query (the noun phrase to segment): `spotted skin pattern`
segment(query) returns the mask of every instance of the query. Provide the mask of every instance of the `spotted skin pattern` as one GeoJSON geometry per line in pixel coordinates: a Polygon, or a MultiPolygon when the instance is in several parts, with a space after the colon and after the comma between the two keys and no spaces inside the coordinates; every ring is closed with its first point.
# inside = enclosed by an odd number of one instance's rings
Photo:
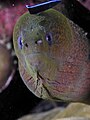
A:
{"type": "Polygon", "coordinates": [[[29,89],[31,91],[37,96],[42,98],[45,99],[50,99],[62,101],[85,102],[89,101],[90,87],[90,67],[89,52],[90,46],[88,40],[85,35],[82,29],[67,18],[59,12],[53,9],[50,9],[35,15],[32,14],[32,15],[27,12],[22,16],[20,18],[17,22],[14,29],[13,39],[15,51],[18,58],[20,74],[24,82],[29,89]],[[18,43],[18,39],[22,41],[19,41],[18,43]]]}

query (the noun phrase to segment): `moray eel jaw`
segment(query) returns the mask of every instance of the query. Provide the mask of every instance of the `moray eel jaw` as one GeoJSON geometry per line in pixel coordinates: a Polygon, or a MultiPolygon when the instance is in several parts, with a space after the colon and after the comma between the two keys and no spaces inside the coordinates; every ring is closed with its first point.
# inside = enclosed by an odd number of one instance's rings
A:
{"type": "Polygon", "coordinates": [[[79,102],[82,102],[90,100],[90,62],[88,59],[89,52],[90,47],[88,41],[83,33],[84,33],[81,28],[68,19],[63,15],[57,11],[53,9],[49,9],[39,14],[33,15],[28,14],[30,13],[25,13],[19,20],[16,25],[14,29],[14,45],[15,51],[19,61],[19,70],[22,78],[27,87],[37,96],[40,97],[47,99],[59,100],[79,102]]]}

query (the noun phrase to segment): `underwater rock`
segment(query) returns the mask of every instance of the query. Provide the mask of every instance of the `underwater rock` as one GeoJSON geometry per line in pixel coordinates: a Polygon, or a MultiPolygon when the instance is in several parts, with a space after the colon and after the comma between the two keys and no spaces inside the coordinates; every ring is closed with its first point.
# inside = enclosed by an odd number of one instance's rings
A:
{"type": "Polygon", "coordinates": [[[76,0],[78,1],[86,8],[89,10],[90,10],[90,0],[76,0]]]}
{"type": "MultiPolygon", "coordinates": [[[[5,74],[2,70],[6,70],[5,69],[5,66],[4,66],[1,67],[0,65],[0,92],[2,92],[2,90],[6,88],[9,84],[14,75],[16,69],[16,65],[17,63],[16,59],[13,58],[15,58],[15,54],[12,46],[12,42],[11,39],[12,41],[11,37],[12,39],[13,28],[17,20],[23,13],[27,11],[27,10],[23,2],[22,3],[17,1],[18,2],[14,4],[12,1],[5,1],[7,2],[0,1],[0,51],[1,49],[0,54],[0,63],[1,61],[3,65],[4,64],[1,57],[2,57],[2,54],[4,58],[6,53],[7,53],[5,60],[11,59],[11,60],[6,62],[10,68],[6,68],[7,70],[7,71],[5,74]],[[11,73],[10,75],[10,70],[12,66],[13,66],[13,68],[11,72],[11,73]],[[14,65],[12,65],[11,66],[12,62],[13,60],[14,65]],[[4,49],[5,53],[2,52],[4,49]],[[8,62],[12,61],[11,62],[11,63],[8,62]],[[4,67],[4,69],[2,68],[3,67],[4,67]],[[1,73],[3,72],[3,74],[1,73]]],[[[29,2],[30,4],[30,1],[29,2]]]]}
{"type": "Polygon", "coordinates": [[[19,120],[90,120],[90,106],[88,105],[87,105],[80,103],[72,103],[70,104],[66,107],[66,108],[62,110],[62,109],[58,107],[54,109],[47,112],[39,113],[40,114],[35,114],[27,115],[18,119],[19,120]]]}
{"type": "Polygon", "coordinates": [[[59,12],[53,9],[49,9],[36,15],[31,15],[28,13],[26,13],[22,16],[20,18],[16,24],[15,28],[14,29],[14,34],[13,39],[15,51],[19,61],[19,70],[22,78],[24,82],[29,89],[31,91],[37,96],[46,99],[50,99],[62,101],[72,101],[89,102],[90,98],[90,67],[90,63],[89,59],[88,59],[90,46],[88,40],[85,35],[84,31],[78,26],[71,21],[59,12]]]}
{"type": "MultiPolygon", "coordinates": [[[[17,20],[20,16],[21,15],[25,12],[27,11],[27,10],[24,5],[20,4],[19,4],[15,6],[14,7],[12,3],[12,6],[7,7],[9,6],[6,7],[4,6],[0,8],[0,43],[2,44],[3,42],[3,44],[9,41],[10,41],[13,31],[13,28],[17,20]]],[[[2,6],[2,3],[1,4],[2,6]]]]}
{"type": "Polygon", "coordinates": [[[0,91],[1,93],[3,89],[7,87],[10,81],[9,76],[11,75],[12,69],[13,64],[11,55],[9,51],[2,45],[0,45],[0,91]]]}

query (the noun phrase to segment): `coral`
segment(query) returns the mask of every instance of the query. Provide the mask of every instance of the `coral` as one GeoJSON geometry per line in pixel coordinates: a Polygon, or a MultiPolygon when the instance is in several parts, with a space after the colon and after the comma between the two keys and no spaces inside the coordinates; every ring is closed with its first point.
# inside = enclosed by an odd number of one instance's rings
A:
{"type": "Polygon", "coordinates": [[[10,79],[8,79],[11,73],[13,64],[12,59],[10,52],[11,51],[9,51],[2,45],[0,45],[0,92],[3,91],[1,90],[7,86],[7,81],[10,82],[8,80],[10,79]]]}
{"type": "Polygon", "coordinates": [[[15,59],[13,59],[14,51],[13,52],[11,37],[12,37],[13,29],[14,25],[20,16],[21,15],[26,11],[27,11],[27,10],[24,4],[20,4],[20,3],[16,5],[12,4],[12,6],[5,6],[5,4],[1,3],[0,4],[0,92],[8,86],[13,77],[15,70],[14,66],[13,65],[15,64],[12,64],[16,61],[12,61],[15,59]]]}
{"type": "Polygon", "coordinates": [[[62,110],[62,108],[58,108],[60,107],[54,109],[47,112],[45,112],[37,114],[28,115],[18,119],[19,120],[90,120],[90,106],[84,104],[78,103],[73,103],[69,104],[66,108],[62,110]]]}
{"type": "Polygon", "coordinates": [[[89,10],[90,10],[90,0],[76,0],[78,1],[85,7],[89,10]]]}
{"type": "Polygon", "coordinates": [[[0,37],[0,43],[4,43],[10,40],[10,38],[11,38],[14,25],[15,24],[17,20],[20,16],[21,15],[26,11],[27,11],[27,10],[24,5],[20,4],[19,5],[10,7],[5,7],[4,9],[4,7],[0,9],[0,17],[1,15],[0,20],[0,25],[1,23],[0,28],[0,34],[1,32],[0,37]]]}

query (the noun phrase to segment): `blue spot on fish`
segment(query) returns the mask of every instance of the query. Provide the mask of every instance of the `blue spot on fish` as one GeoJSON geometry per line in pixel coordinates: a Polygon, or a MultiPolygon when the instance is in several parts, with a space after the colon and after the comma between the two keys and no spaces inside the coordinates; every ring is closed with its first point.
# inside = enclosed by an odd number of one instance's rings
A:
{"type": "Polygon", "coordinates": [[[22,37],[21,34],[18,38],[18,45],[21,50],[23,46],[23,44],[22,37]]]}

